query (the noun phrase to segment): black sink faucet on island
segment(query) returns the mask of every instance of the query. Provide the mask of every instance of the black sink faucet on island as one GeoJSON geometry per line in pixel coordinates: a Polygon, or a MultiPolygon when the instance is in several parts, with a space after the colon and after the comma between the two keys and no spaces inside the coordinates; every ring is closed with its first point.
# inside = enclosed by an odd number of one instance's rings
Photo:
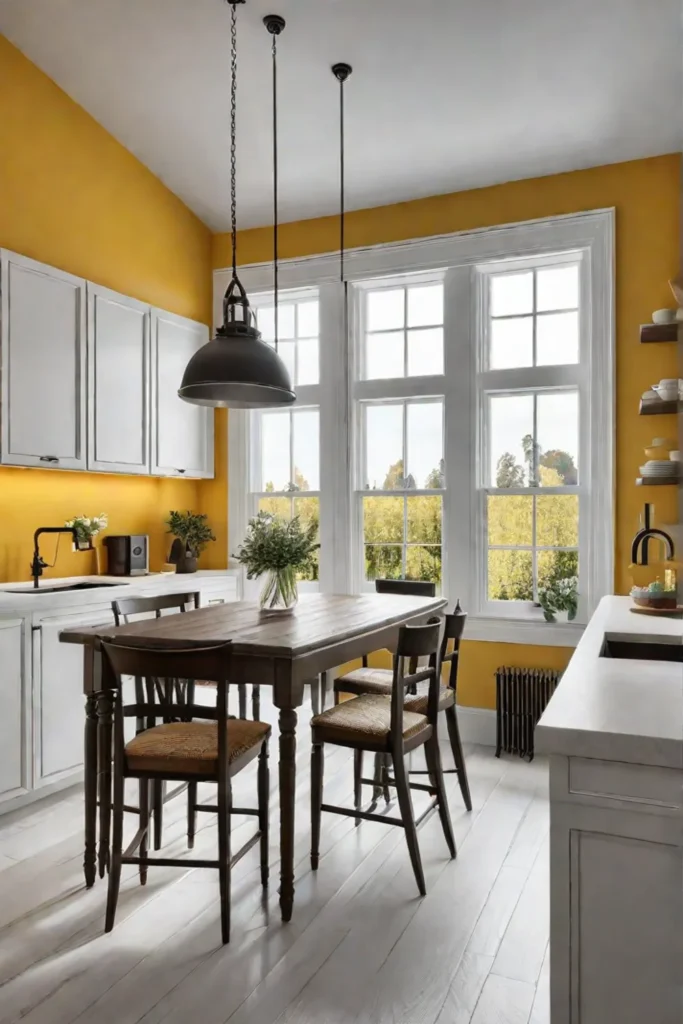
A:
{"type": "Polygon", "coordinates": [[[33,580],[34,589],[38,589],[39,585],[39,579],[43,573],[43,568],[50,567],[40,554],[39,545],[39,537],[43,534],[47,533],[56,534],[70,534],[73,539],[74,547],[78,550],[90,550],[93,544],[89,543],[85,546],[81,546],[83,542],[80,542],[76,529],[72,527],[65,527],[42,527],[37,529],[34,534],[34,552],[31,567],[31,573],[33,580]]]}

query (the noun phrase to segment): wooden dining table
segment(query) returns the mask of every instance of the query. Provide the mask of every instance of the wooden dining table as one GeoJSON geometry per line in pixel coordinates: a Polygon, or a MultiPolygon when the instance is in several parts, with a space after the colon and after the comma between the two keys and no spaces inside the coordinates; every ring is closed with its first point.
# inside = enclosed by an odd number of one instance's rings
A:
{"type": "Polygon", "coordinates": [[[421,622],[444,607],[445,599],[372,593],[357,595],[303,594],[292,616],[265,616],[254,602],[235,602],[155,619],[140,620],[118,628],[108,625],[63,630],[60,641],[84,646],[85,737],[84,748],[85,829],[84,870],[87,887],[95,884],[97,872],[103,877],[109,864],[111,815],[111,741],[116,680],[104,669],[99,641],[124,638],[132,646],[174,646],[185,648],[231,641],[231,682],[272,686],[274,704],[279,710],[279,772],[281,872],[280,903],[283,921],[291,920],[294,896],[294,859],[297,708],[303,704],[305,683],[338,666],[376,650],[394,648],[400,625],[421,622]],[[98,832],[98,787],[99,791],[99,837],[98,832]]]}

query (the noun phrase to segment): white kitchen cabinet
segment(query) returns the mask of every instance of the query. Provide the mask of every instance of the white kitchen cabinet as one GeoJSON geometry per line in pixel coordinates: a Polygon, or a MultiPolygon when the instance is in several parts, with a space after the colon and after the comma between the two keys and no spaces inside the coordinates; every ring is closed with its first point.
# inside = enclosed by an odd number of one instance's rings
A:
{"type": "Polygon", "coordinates": [[[160,310],[152,310],[152,474],[159,475],[209,478],[214,476],[214,409],[192,405],[180,399],[177,394],[187,364],[194,353],[208,341],[208,330],[206,326],[160,310]]]}
{"type": "Polygon", "coordinates": [[[112,609],[108,606],[57,616],[48,616],[37,620],[33,633],[33,675],[34,787],[39,788],[78,774],[83,766],[84,707],[83,684],[83,649],[78,645],[60,643],[59,634],[67,628],[113,623],[112,609]]]}
{"type": "Polygon", "coordinates": [[[3,249],[0,256],[1,293],[0,376],[1,435],[0,460],[7,465],[51,467],[70,470],[86,468],[86,281],[3,249]]]}
{"type": "Polygon", "coordinates": [[[129,474],[148,474],[150,470],[150,389],[149,374],[150,356],[149,333],[150,308],[142,303],[99,286],[87,283],[88,327],[88,469],[129,474]]]}
{"type": "Polygon", "coordinates": [[[25,695],[23,664],[23,652],[24,632],[22,620],[18,619],[0,620],[0,802],[20,796],[28,791],[28,765],[26,756],[25,695]]]}

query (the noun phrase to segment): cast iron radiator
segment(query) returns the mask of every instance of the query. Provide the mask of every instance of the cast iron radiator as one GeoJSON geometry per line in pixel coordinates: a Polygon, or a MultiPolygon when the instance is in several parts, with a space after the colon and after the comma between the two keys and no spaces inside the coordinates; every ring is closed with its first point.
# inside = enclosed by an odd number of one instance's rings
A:
{"type": "Polygon", "coordinates": [[[532,761],[534,754],[534,730],[559,681],[560,673],[554,670],[500,667],[496,673],[496,707],[497,727],[496,756],[500,757],[501,752],[515,753],[532,761]]]}

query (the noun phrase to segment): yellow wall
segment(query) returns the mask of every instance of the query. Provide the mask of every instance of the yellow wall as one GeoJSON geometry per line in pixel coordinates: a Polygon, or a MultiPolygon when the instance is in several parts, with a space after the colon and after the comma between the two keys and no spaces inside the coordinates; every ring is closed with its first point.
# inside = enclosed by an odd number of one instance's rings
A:
{"type": "MultiPolygon", "coordinates": [[[[630,543],[638,525],[638,516],[645,499],[655,502],[657,522],[664,523],[676,521],[675,488],[635,488],[644,445],[655,435],[676,437],[675,417],[639,418],[637,414],[640,393],[660,378],[677,375],[675,345],[639,345],[639,325],[650,320],[652,310],[673,304],[667,281],[678,270],[679,256],[680,154],[666,156],[511,183],[351,213],[348,217],[348,246],[371,245],[613,206],[617,210],[616,271],[617,357],[617,395],[615,589],[620,594],[629,588],[627,569],[630,543]]],[[[471,706],[494,707],[495,699],[493,672],[500,664],[561,668],[572,654],[568,649],[467,642],[464,648],[459,700],[471,706]]],[[[338,220],[333,217],[282,225],[279,248],[283,258],[303,256],[335,250],[338,243],[338,220]]],[[[270,229],[262,228],[239,233],[239,257],[241,264],[270,260],[272,241],[270,229]]],[[[213,243],[213,266],[219,269],[229,264],[229,235],[217,235],[213,243]]]]}
{"type": "MultiPolygon", "coordinates": [[[[0,34],[0,245],[181,315],[211,323],[211,238],[209,230],[151,173],[0,34]]],[[[151,564],[158,569],[168,544],[162,520],[170,508],[211,506],[212,515],[222,506],[213,499],[214,488],[225,490],[224,478],[216,484],[77,473],[0,468],[0,581],[28,577],[33,530],[40,525],[58,525],[74,514],[109,513],[111,533],[145,532],[151,536],[151,564]]],[[[93,555],[73,555],[65,537],[53,576],[93,571],[93,555]]],[[[225,566],[225,511],[222,522],[212,522],[223,544],[212,545],[203,564],[225,566]]],[[[48,540],[44,544],[48,558],[53,548],[48,540]]]]}

